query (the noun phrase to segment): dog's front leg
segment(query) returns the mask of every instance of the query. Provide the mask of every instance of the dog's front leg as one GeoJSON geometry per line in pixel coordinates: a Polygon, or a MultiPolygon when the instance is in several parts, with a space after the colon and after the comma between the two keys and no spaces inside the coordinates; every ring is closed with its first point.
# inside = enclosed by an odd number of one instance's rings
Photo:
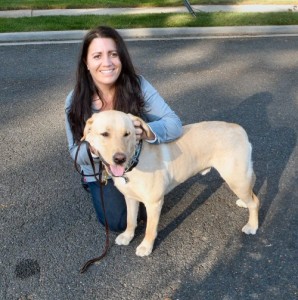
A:
{"type": "Polygon", "coordinates": [[[118,235],[115,241],[117,245],[128,245],[133,238],[134,237],[135,229],[137,225],[137,218],[139,206],[139,202],[132,199],[124,199],[126,200],[127,210],[127,225],[126,229],[122,234],[118,235]]]}
{"type": "Polygon", "coordinates": [[[161,210],[163,203],[163,199],[161,199],[153,204],[146,205],[146,203],[145,203],[147,215],[147,222],[145,236],[141,244],[137,247],[136,251],[136,255],[141,256],[147,256],[151,254],[157,234],[157,230],[160,216],[161,210]]]}

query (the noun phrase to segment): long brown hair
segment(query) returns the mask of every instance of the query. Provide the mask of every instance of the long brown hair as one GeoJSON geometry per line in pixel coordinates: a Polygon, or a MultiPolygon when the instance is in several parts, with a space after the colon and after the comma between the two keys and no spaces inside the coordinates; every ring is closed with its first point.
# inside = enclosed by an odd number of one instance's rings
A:
{"type": "Polygon", "coordinates": [[[92,114],[92,98],[96,93],[100,99],[103,99],[101,90],[97,87],[96,87],[90,74],[87,68],[86,63],[89,46],[93,39],[100,37],[113,39],[116,45],[117,50],[122,66],[121,72],[115,84],[116,90],[114,102],[114,109],[139,116],[144,112],[144,101],[141,89],[140,77],[137,75],[128,51],[124,41],[118,32],[113,28],[105,26],[100,26],[88,32],[84,38],[79,57],[76,76],[76,82],[72,97],[72,103],[68,114],[68,118],[75,142],[79,141],[83,135],[83,131],[86,121],[92,114]]]}

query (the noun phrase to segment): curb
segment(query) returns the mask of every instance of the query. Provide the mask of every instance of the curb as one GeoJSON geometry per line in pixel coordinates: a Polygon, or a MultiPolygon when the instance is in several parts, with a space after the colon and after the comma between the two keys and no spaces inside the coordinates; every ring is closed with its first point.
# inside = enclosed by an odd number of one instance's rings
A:
{"type": "MultiPolygon", "coordinates": [[[[236,27],[232,26],[222,27],[196,27],[192,28],[188,27],[164,28],[152,28],[130,29],[118,29],[119,33],[123,36],[124,39],[173,38],[195,38],[211,36],[251,36],[274,35],[298,35],[298,25],[292,26],[240,26],[236,27]]],[[[73,31],[60,31],[38,32],[3,33],[0,34],[0,43],[25,42],[42,42],[49,41],[47,42],[66,41],[82,41],[83,38],[87,31],[88,30],[75,30],[73,31]]]]}

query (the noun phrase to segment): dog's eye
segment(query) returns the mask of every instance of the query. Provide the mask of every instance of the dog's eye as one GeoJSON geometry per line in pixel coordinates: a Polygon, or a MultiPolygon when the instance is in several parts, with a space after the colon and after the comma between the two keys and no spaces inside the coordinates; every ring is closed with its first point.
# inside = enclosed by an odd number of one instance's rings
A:
{"type": "Polygon", "coordinates": [[[124,135],[124,137],[126,137],[130,135],[130,132],[125,132],[124,135]]]}
{"type": "Polygon", "coordinates": [[[108,132],[104,132],[100,134],[104,137],[108,137],[109,135],[109,133],[108,132]]]}

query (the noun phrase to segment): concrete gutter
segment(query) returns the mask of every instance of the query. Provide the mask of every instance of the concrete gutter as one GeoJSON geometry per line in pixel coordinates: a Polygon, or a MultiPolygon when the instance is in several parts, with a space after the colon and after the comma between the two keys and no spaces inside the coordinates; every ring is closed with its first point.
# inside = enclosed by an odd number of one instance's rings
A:
{"type": "MultiPolygon", "coordinates": [[[[130,29],[119,29],[120,34],[122,35],[124,39],[132,39],[136,38],[140,39],[145,38],[166,38],[164,37],[173,38],[175,37],[180,38],[187,38],[192,37],[196,38],[210,36],[243,36],[286,35],[298,35],[298,25],[293,26],[241,26],[233,27],[235,26],[219,27],[196,27],[192,28],[188,27],[170,28],[152,28],[130,29]]],[[[63,41],[81,41],[87,31],[85,30],[75,30],[73,31],[60,31],[38,32],[3,33],[0,34],[0,43],[24,42],[63,41]]]]}

